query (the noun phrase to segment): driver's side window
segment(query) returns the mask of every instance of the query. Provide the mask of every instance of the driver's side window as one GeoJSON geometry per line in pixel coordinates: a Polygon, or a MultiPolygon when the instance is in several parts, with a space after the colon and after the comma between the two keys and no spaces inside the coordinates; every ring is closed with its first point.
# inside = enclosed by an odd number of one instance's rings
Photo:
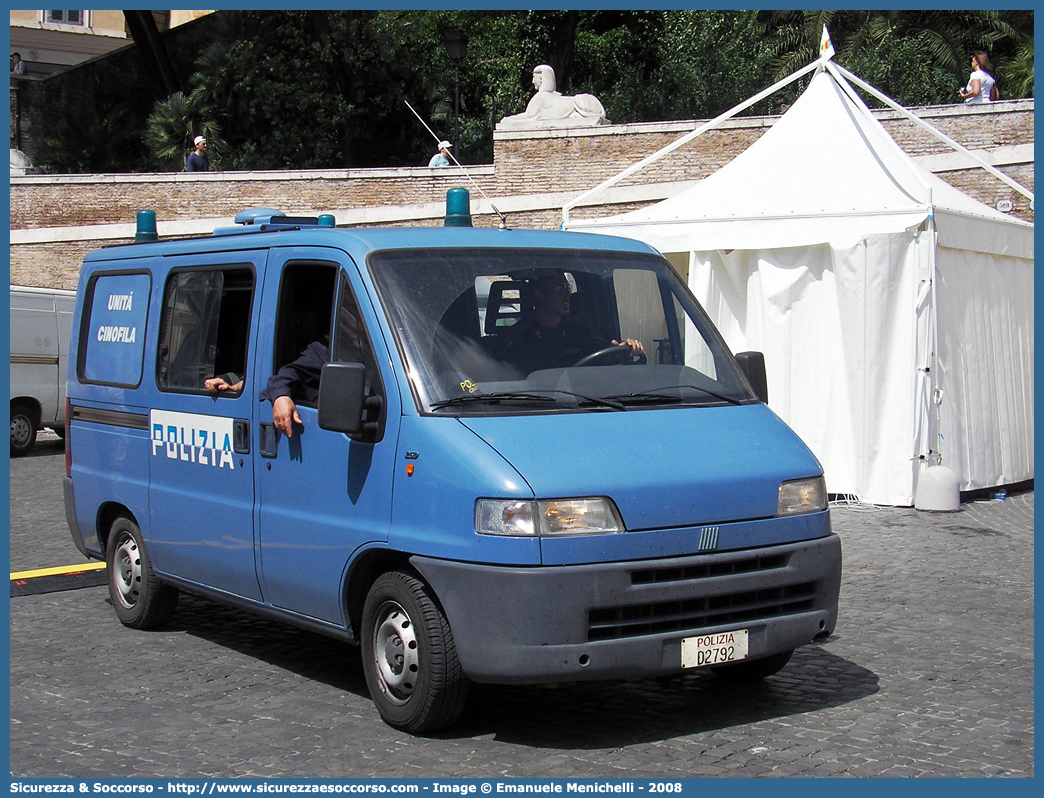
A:
{"type": "Polygon", "coordinates": [[[362,315],[357,300],[346,275],[342,272],[339,282],[339,294],[334,342],[331,360],[339,362],[362,363],[366,368],[368,386],[380,385],[380,378],[375,353],[362,315]]]}
{"type": "Polygon", "coordinates": [[[364,421],[374,424],[371,441],[380,440],[383,434],[383,418],[386,412],[385,393],[373,344],[355,294],[346,273],[340,273],[331,361],[346,363],[361,363],[366,369],[365,392],[367,397],[381,397],[379,402],[367,402],[364,421]]]}

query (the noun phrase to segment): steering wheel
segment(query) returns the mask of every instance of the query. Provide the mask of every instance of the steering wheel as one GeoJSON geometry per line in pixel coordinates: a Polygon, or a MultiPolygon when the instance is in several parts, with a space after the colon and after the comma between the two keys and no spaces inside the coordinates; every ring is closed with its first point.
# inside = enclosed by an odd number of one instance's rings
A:
{"type": "Polygon", "coordinates": [[[634,354],[629,346],[623,345],[609,345],[587,355],[574,363],[573,367],[582,367],[596,365],[601,360],[608,361],[608,364],[645,365],[648,359],[644,351],[634,354]]]}

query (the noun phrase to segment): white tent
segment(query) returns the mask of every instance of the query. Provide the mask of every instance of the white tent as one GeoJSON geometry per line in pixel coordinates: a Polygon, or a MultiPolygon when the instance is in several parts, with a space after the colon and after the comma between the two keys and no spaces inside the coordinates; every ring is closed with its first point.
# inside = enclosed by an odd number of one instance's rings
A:
{"type": "Polygon", "coordinates": [[[761,350],[767,361],[770,406],[805,440],[824,466],[829,493],[852,495],[875,504],[911,505],[922,470],[940,463],[955,472],[964,491],[1024,481],[1033,477],[1033,225],[1005,215],[965,195],[922,168],[899,148],[834,66],[818,69],[807,90],[767,133],[729,164],[684,192],[647,208],[606,219],[564,221],[566,229],[615,234],[645,241],[664,253],[681,272],[734,351],[761,350]]]}

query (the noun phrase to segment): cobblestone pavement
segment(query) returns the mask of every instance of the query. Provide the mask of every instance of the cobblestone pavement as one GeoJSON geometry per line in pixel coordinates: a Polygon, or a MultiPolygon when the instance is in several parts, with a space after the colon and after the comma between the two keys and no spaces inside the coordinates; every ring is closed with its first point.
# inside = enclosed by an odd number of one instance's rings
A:
{"type": "MultiPolygon", "coordinates": [[[[922,513],[911,509],[836,507],[832,523],[843,539],[845,564],[838,631],[826,644],[799,649],[786,669],[757,688],[731,687],[708,675],[555,688],[476,687],[459,726],[437,736],[415,739],[383,725],[368,698],[357,652],[345,644],[184,595],[170,628],[146,634],[119,625],[102,586],[11,599],[11,774],[16,777],[324,777],[386,777],[1001,776],[1033,776],[1033,492],[998,501],[966,504],[959,513],[922,513]]],[[[65,528],[60,479],[64,466],[60,441],[42,438],[35,453],[11,463],[11,570],[83,563],[65,528]]]]}

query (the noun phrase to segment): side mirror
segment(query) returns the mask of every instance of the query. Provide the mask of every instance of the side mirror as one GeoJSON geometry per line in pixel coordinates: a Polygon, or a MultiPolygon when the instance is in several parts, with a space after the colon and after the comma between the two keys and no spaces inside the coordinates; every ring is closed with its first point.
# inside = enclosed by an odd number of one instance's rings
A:
{"type": "Polygon", "coordinates": [[[747,379],[755,393],[762,402],[768,403],[767,379],[764,356],[762,352],[743,352],[735,354],[735,358],[741,370],[747,379]]]}
{"type": "Polygon", "coordinates": [[[318,407],[318,424],[320,428],[350,435],[359,433],[363,427],[363,414],[365,406],[365,389],[366,369],[361,363],[325,363],[322,368],[320,381],[318,407]]]}

